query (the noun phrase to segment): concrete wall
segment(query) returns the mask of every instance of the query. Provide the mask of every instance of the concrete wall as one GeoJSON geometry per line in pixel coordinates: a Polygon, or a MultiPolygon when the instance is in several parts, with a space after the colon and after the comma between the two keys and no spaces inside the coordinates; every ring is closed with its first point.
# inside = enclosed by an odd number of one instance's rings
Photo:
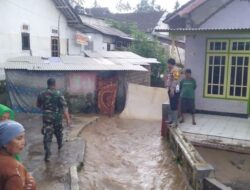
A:
{"type": "Polygon", "coordinates": [[[69,50],[71,54],[80,54],[80,46],[74,43],[74,37],[75,31],[68,27],[65,17],[56,8],[52,0],[47,0],[37,1],[31,0],[10,0],[6,1],[0,1],[0,16],[1,20],[0,31],[0,40],[1,44],[0,49],[0,63],[4,62],[7,58],[25,55],[30,55],[30,51],[23,51],[22,48],[21,39],[22,25],[25,24],[29,26],[30,40],[30,44],[33,56],[51,56],[51,36],[57,36],[54,34],[52,34],[52,29],[59,29],[60,35],[61,55],[66,55],[67,51],[67,39],[69,39],[69,43],[70,45],[69,50]]]}
{"type": "Polygon", "coordinates": [[[231,3],[214,15],[206,22],[201,26],[199,27],[204,28],[249,28],[250,24],[248,19],[250,16],[250,1],[246,0],[233,0],[232,3],[231,3]]]}
{"type": "Polygon", "coordinates": [[[67,76],[67,92],[71,95],[85,95],[89,93],[90,93],[94,94],[96,90],[96,73],[92,72],[69,72],[67,76]]]}
{"type": "Polygon", "coordinates": [[[206,54],[206,43],[207,39],[212,38],[246,38],[250,39],[250,34],[198,34],[196,35],[188,35],[186,38],[186,43],[185,68],[191,68],[193,76],[197,80],[196,99],[196,109],[200,110],[216,112],[232,113],[241,114],[247,114],[248,101],[227,100],[223,99],[210,99],[204,97],[205,72],[206,54]]]}
{"type": "Polygon", "coordinates": [[[103,51],[107,51],[107,45],[108,43],[111,44],[111,49],[109,50],[114,50],[115,48],[114,39],[111,37],[96,33],[87,33],[88,37],[89,35],[90,41],[94,42],[93,43],[93,51],[97,51],[98,52],[103,51]]]}

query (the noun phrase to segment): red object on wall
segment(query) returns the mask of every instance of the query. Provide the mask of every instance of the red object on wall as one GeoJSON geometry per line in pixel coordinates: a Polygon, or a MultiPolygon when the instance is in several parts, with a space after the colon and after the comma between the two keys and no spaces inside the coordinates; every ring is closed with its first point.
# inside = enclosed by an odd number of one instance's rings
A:
{"type": "Polygon", "coordinates": [[[115,112],[115,105],[117,93],[118,86],[117,77],[107,78],[98,77],[97,80],[97,87],[98,107],[100,111],[100,113],[105,115],[112,116],[115,112]]]}

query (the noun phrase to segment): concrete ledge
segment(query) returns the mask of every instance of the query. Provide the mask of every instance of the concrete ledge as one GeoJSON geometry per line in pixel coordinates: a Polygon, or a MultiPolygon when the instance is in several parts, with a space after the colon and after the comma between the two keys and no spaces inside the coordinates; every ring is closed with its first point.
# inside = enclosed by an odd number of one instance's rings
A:
{"type": "Polygon", "coordinates": [[[250,154],[250,140],[246,140],[230,138],[215,136],[205,135],[193,133],[184,132],[186,138],[191,141],[194,145],[201,146],[205,147],[218,149],[236,152],[241,153],[250,154]]]}
{"type": "Polygon", "coordinates": [[[70,166],[70,172],[69,170],[70,176],[70,190],[79,190],[79,180],[77,171],[77,167],[76,166],[72,166],[71,168],[70,166]]]}
{"type": "Polygon", "coordinates": [[[73,122],[72,129],[67,133],[65,141],[72,141],[79,137],[84,129],[85,128],[94,123],[98,121],[98,117],[92,116],[94,117],[88,117],[74,116],[73,118],[73,122]]]}
{"type": "Polygon", "coordinates": [[[232,188],[226,186],[215,179],[213,178],[206,178],[204,181],[204,190],[232,190],[232,188]]]}
{"type": "Polygon", "coordinates": [[[176,157],[177,164],[178,163],[179,163],[185,175],[190,186],[195,190],[203,190],[203,180],[208,177],[209,177],[210,173],[215,169],[203,159],[191,143],[186,139],[181,131],[177,128],[170,128],[169,138],[168,138],[170,145],[170,146],[176,157]]]}
{"type": "MultiPolygon", "coordinates": [[[[82,155],[81,153],[80,156],[78,156],[76,165],[71,166],[69,170],[70,182],[70,189],[73,190],[79,190],[79,185],[78,170],[79,172],[82,168],[84,164],[85,149],[86,147],[84,143],[83,150],[84,150],[82,155]]],[[[92,117],[87,119],[82,120],[81,117],[74,118],[80,121],[80,124],[74,126],[73,130],[71,131],[70,132],[67,137],[67,141],[73,141],[77,139],[81,139],[79,137],[85,128],[90,125],[98,121],[98,117],[92,117]]]]}

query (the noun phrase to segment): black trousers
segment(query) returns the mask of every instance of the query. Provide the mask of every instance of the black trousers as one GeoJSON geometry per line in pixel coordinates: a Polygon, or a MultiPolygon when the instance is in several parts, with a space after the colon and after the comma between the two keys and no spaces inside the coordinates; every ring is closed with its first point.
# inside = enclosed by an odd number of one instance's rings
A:
{"type": "Polygon", "coordinates": [[[172,111],[177,111],[178,109],[179,101],[180,93],[174,93],[174,95],[172,98],[170,95],[170,89],[168,92],[170,104],[170,107],[172,111]]]}

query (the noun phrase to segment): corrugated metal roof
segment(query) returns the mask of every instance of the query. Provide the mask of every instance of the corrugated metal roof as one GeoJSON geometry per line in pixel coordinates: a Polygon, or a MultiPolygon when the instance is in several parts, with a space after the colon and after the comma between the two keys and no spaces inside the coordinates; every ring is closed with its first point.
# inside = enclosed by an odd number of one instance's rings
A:
{"type": "Polygon", "coordinates": [[[1,69],[0,67],[0,81],[5,80],[5,74],[4,69],[1,69]]]}
{"type": "Polygon", "coordinates": [[[105,58],[110,60],[118,64],[126,64],[143,65],[156,64],[160,63],[154,58],[146,58],[138,55],[132,52],[124,51],[107,51],[95,52],[87,51],[85,52],[88,57],[95,58],[105,58]]]}
{"type": "Polygon", "coordinates": [[[223,32],[227,31],[236,32],[242,31],[243,32],[249,32],[250,30],[250,28],[174,28],[170,29],[157,29],[156,32],[184,32],[182,33],[187,32],[223,32]]]}
{"type": "Polygon", "coordinates": [[[71,24],[81,24],[81,21],[79,17],[75,12],[74,10],[69,3],[69,1],[67,0],[52,0],[55,4],[57,9],[61,11],[64,15],[66,18],[68,23],[71,24]]]}
{"type": "Polygon", "coordinates": [[[67,56],[57,59],[48,59],[36,57],[19,57],[11,59],[8,60],[4,66],[4,69],[11,70],[23,70],[44,71],[146,71],[148,70],[139,65],[135,65],[129,64],[125,65],[121,64],[117,64],[103,58],[89,58],[78,56],[67,56]]]}

